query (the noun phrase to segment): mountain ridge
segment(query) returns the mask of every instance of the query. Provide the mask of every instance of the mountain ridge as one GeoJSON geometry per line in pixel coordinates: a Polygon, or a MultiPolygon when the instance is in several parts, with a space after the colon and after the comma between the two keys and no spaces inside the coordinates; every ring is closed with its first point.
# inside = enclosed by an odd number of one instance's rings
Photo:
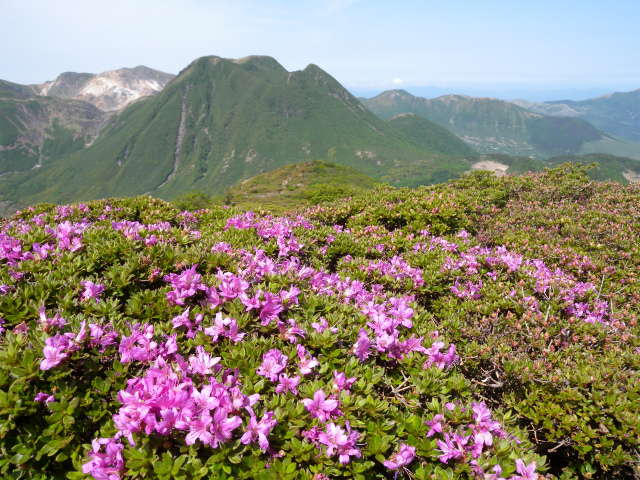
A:
{"type": "Polygon", "coordinates": [[[551,116],[529,111],[512,103],[497,99],[470,97],[462,95],[447,95],[433,99],[427,99],[409,94],[404,90],[391,90],[382,93],[376,97],[362,100],[363,104],[381,118],[386,119],[400,113],[410,112],[415,113],[448,129],[481,153],[501,153],[539,158],[548,158],[555,155],[578,154],[600,152],[640,159],[640,146],[597,129],[593,124],[579,118],[551,116]]]}
{"type": "Polygon", "coordinates": [[[133,68],[123,68],[116,70],[105,71],[100,74],[65,72],[58,76],[55,80],[29,86],[37,95],[79,100],[89,103],[105,111],[121,110],[139,98],[157,94],[176,76],[144,66],[138,66],[133,68]]]}
{"type": "Polygon", "coordinates": [[[614,92],[591,99],[579,101],[566,100],[542,102],[530,102],[519,99],[512,100],[513,103],[533,112],[554,116],[560,115],[580,118],[591,123],[599,129],[634,142],[640,143],[640,88],[629,92],[614,92]]]}

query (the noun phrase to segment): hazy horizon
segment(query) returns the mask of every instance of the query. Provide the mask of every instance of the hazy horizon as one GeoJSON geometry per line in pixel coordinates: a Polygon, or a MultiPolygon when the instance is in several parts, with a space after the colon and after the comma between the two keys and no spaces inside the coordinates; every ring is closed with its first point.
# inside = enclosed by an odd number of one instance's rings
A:
{"type": "MultiPolygon", "coordinates": [[[[487,92],[489,96],[512,100],[511,92],[572,92],[578,97],[584,92],[607,93],[640,89],[640,30],[636,27],[640,12],[640,2],[629,0],[609,2],[608,7],[571,0],[559,3],[549,0],[515,2],[492,0],[482,3],[460,0],[440,4],[403,0],[391,4],[378,0],[323,0],[309,1],[275,0],[267,4],[253,0],[240,0],[231,5],[220,0],[113,0],[107,9],[101,4],[76,0],[10,2],[3,0],[3,15],[0,19],[0,38],[7,47],[0,51],[0,79],[22,84],[36,84],[51,80],[66,71],[95,73],[140,65],[176,74],[196,58],[212,54],[233,59],[253,55],[271,55],[289,71],[300,70],[312,62],[328,72],[352,92],[374,94],[393,88],[451,93],[487,92]]],[[[563,98],[527,98],[527,100],[558,100],[563,98]]]]}

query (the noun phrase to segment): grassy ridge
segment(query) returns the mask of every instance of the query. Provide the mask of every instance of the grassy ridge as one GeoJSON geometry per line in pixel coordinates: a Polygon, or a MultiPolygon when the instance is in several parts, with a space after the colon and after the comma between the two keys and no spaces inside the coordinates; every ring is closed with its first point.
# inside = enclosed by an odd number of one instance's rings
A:
{"type": "Polygon", "coordinates": [[[638,175],[640,175],[640,164],[637,160],[605,154],[596,153],[583,155],[567,155],[552,157],[543,161],[535,160],[525,157],[516,157],[500,154],[481,155],[478,159],[492,161],[507,166],[506,175],[519,175],[530,172],[542,172],[547,168],[553,168],[565,163],[572,163],[588,165],[598,164],[589,170],[587,174],[592,180],[603,181],[613,181],[625,185],[632,183],[638,183],[638,175]]]}
{"type": "Polygon", "coordinates": [[[262,174],[247,180],[229,189],[222,199],[229,204],[245,208],[266,209],[279,212],[308,204],[317,204],[324,201],[331,201],[341,198],[345,198],[374,188],[381,183],[354,169],[329,162],[313,161],[282,167],[274,171],[262,174]]]}

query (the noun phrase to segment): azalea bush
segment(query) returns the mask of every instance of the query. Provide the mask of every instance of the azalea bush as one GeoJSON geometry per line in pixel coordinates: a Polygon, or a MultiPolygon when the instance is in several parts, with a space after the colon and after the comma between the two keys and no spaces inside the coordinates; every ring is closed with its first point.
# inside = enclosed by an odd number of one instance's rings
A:
{"type": "Polygon", "coordinates": [[[496,178],[479,172],[446,185],[411,190],[382,187],[374,192],[280,216],[225,207],[183,212],[160,200],[144,197],[105,200],[70,206],[36,205],[4,222],[0,235],[0,474],[13,478],[398,478],[441,479],[633,478],[637,474],[639,430],[637,309],[640,293],[637,283],[640,189],[590,181],[583,167],[565,166],[536,175],[496,178]]]}

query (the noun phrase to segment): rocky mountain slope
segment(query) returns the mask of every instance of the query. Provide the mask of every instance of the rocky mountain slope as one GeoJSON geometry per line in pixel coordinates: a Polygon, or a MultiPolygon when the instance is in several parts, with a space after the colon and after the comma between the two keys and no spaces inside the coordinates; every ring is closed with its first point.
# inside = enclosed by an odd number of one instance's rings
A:
{"type": "Polygon", "coordinates": [[[0,175],[6,175],[10,172],[17,172],[41,167],[82,149],[91,144],[111,116],[88,103],[76,100],[65,100],[47,97],[31,97],[3,96],[2,85],[0,85],[0,175]]]}
{"type": "Polygon", "coordinates": [[[132,68],[123,68],[118,70],[108,71],[97,74],[67,72],[60,75],[56,80],[29,86],[36,95],[70,99],[81,100],[91,104],[103,111],[112,111],[122,109],[138,99],[144,97],[158,94],[176,75],[166,73],[143,66],[132,68]]]}
{"type": "Polygon", "coordinates": [[[67,72],[60,75],[56,80],[37,85],[22,85],[0,80],[0,175],[37,168],[90,146],[99,135],[100,130],[114,114],[138,99],[159,93],[175,76],[141,66],[131,69],[126,68],[97,74],[67,72]]]}
{"type": "Polygon", "coordinates": [[[546,158],[557,155],[596,153],[605,153],[640,159],[640,148],[637,144],[601,131],[591,124],[579,118],[550,116],[532,112],[506,101],[488,98],[478,98],[461,95],[448,95],[432,99],[428,99],[414,96],[403,90],[391,90],[369,99],[363,99],[362,103],[383,120],[402,113],[415,113],[444,127],[458,136],[481,153],[501,153],[539,158],[546,158]]]}
{"type": "Polygon", "coordinates": [[[629,92],[618,92],[587,100],[579,101],[572,101],[568,100],[536,103],[518,99],[511,102],[533,112],[554,116],[563,116],[580,118],[591,123],[598,128],[604,131],[635,142],[640,143],[640,89],[629,92]]]}

